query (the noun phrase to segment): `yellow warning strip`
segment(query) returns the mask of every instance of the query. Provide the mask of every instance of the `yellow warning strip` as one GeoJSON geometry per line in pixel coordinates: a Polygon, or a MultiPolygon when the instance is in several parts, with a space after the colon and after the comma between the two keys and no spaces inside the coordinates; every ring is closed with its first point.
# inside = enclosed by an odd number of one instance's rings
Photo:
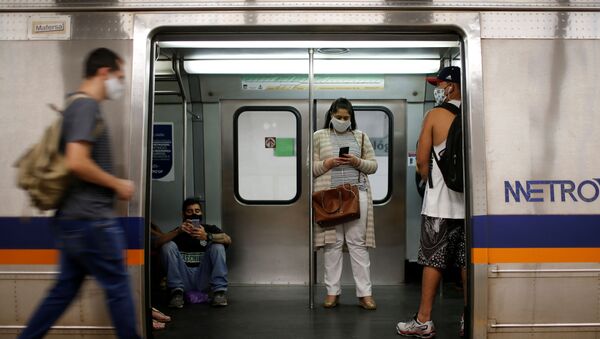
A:
{"type": "MultiPolygon", "coordinates": [[[[59,251],[54,249],[0,249],[0,265],[55,265],[59,263],[59,251]]],[[[144,264],[144,251],[141,249],[128,249],[126,252],[127,265],[134,266],[139,266],[144,264]]]]}
{"type": "Polygon", "coordinates": [[[472,248],[472,260],[474,264],[514,263],[546,263],[579,262],[600,262],[600,248],[472,248]]]}

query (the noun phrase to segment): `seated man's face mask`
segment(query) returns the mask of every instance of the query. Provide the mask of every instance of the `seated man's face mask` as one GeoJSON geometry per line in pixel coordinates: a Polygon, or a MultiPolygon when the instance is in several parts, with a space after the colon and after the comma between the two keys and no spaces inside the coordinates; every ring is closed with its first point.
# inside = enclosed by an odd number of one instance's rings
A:
{"type": "Polygon", "coordinates": [[[202,220],[202,218],[203,216],[200,208],[195,208],[191,206],[186,209],[185,214],[186,219],[198,219],[202,220]]]}
{"type": "Polygon", "coordinates": [[[203,216],[202,214],[191,214],[193,215],[188,215],[188,219],[199,219],[201,223],[202,222],[203,216]]]}

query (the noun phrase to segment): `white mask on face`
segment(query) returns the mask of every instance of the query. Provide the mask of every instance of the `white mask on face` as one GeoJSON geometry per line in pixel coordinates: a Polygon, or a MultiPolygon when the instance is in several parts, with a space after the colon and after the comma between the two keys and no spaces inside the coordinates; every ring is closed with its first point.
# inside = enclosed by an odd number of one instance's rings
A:
{"type": "Polygon", "coordinates": [[[433,92],[436,103],[436,105],[440,105],[445,102],[445,101],[447,97],[444,88],[440,88],[436,87],[433,92]]]}
{"type": "Polygon", "coordinates": [[[122,97],[122,96],[124,92],[124,85],[122,81],[118,78],[113,76],[109,76],[109,78],[104,81],[106,96],[109,100],[116,100],[122,97]]]}
{"type": "Polygon", "coordinates": [[[333,126],[333,127],[337,132],[342,133],[348,130],[348,129],[351,125],[351,121],[349,120],[342,120],[335,118],[332,117],[331,122],[333,126]]]}

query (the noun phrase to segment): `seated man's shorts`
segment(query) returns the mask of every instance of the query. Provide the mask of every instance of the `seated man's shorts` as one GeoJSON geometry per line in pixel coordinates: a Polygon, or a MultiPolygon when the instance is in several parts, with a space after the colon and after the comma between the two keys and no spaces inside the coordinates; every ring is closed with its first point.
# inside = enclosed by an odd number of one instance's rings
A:
{"type": "Polygon", "coordinates": [[[460,267],[465,267],[466,260],[465,253],[464,219],[446,219],[426,216],[422,215],[420,247],[418,253],[418,263],[422,265],[441,269],[445,269],[451,264],[460,267]]]}

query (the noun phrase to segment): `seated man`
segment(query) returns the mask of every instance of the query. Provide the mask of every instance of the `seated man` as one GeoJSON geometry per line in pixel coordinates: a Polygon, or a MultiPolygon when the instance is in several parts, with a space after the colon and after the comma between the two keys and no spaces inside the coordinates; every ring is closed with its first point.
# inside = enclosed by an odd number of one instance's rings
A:
{"type": "Polygon", "coordinates": [[[180,226],[167,233],[163,233],[160,229],[153,227],[152,232],[155,246],[160,247],[160,254],[163,266],[167,274],[167,286],[171,291],[171,299],[168,307],[182,308],[184,304],[183,291],[207,291],[209,287],[213,295],[211,303],[212,306],[227,306],[226,292],[228,284],[225,248],[231,244],[231,238],[215,225],[201,224],[202,211],[199,199],[195,198],[188,198],[183,202],[182,211],[182,222],[180,226]]]}

